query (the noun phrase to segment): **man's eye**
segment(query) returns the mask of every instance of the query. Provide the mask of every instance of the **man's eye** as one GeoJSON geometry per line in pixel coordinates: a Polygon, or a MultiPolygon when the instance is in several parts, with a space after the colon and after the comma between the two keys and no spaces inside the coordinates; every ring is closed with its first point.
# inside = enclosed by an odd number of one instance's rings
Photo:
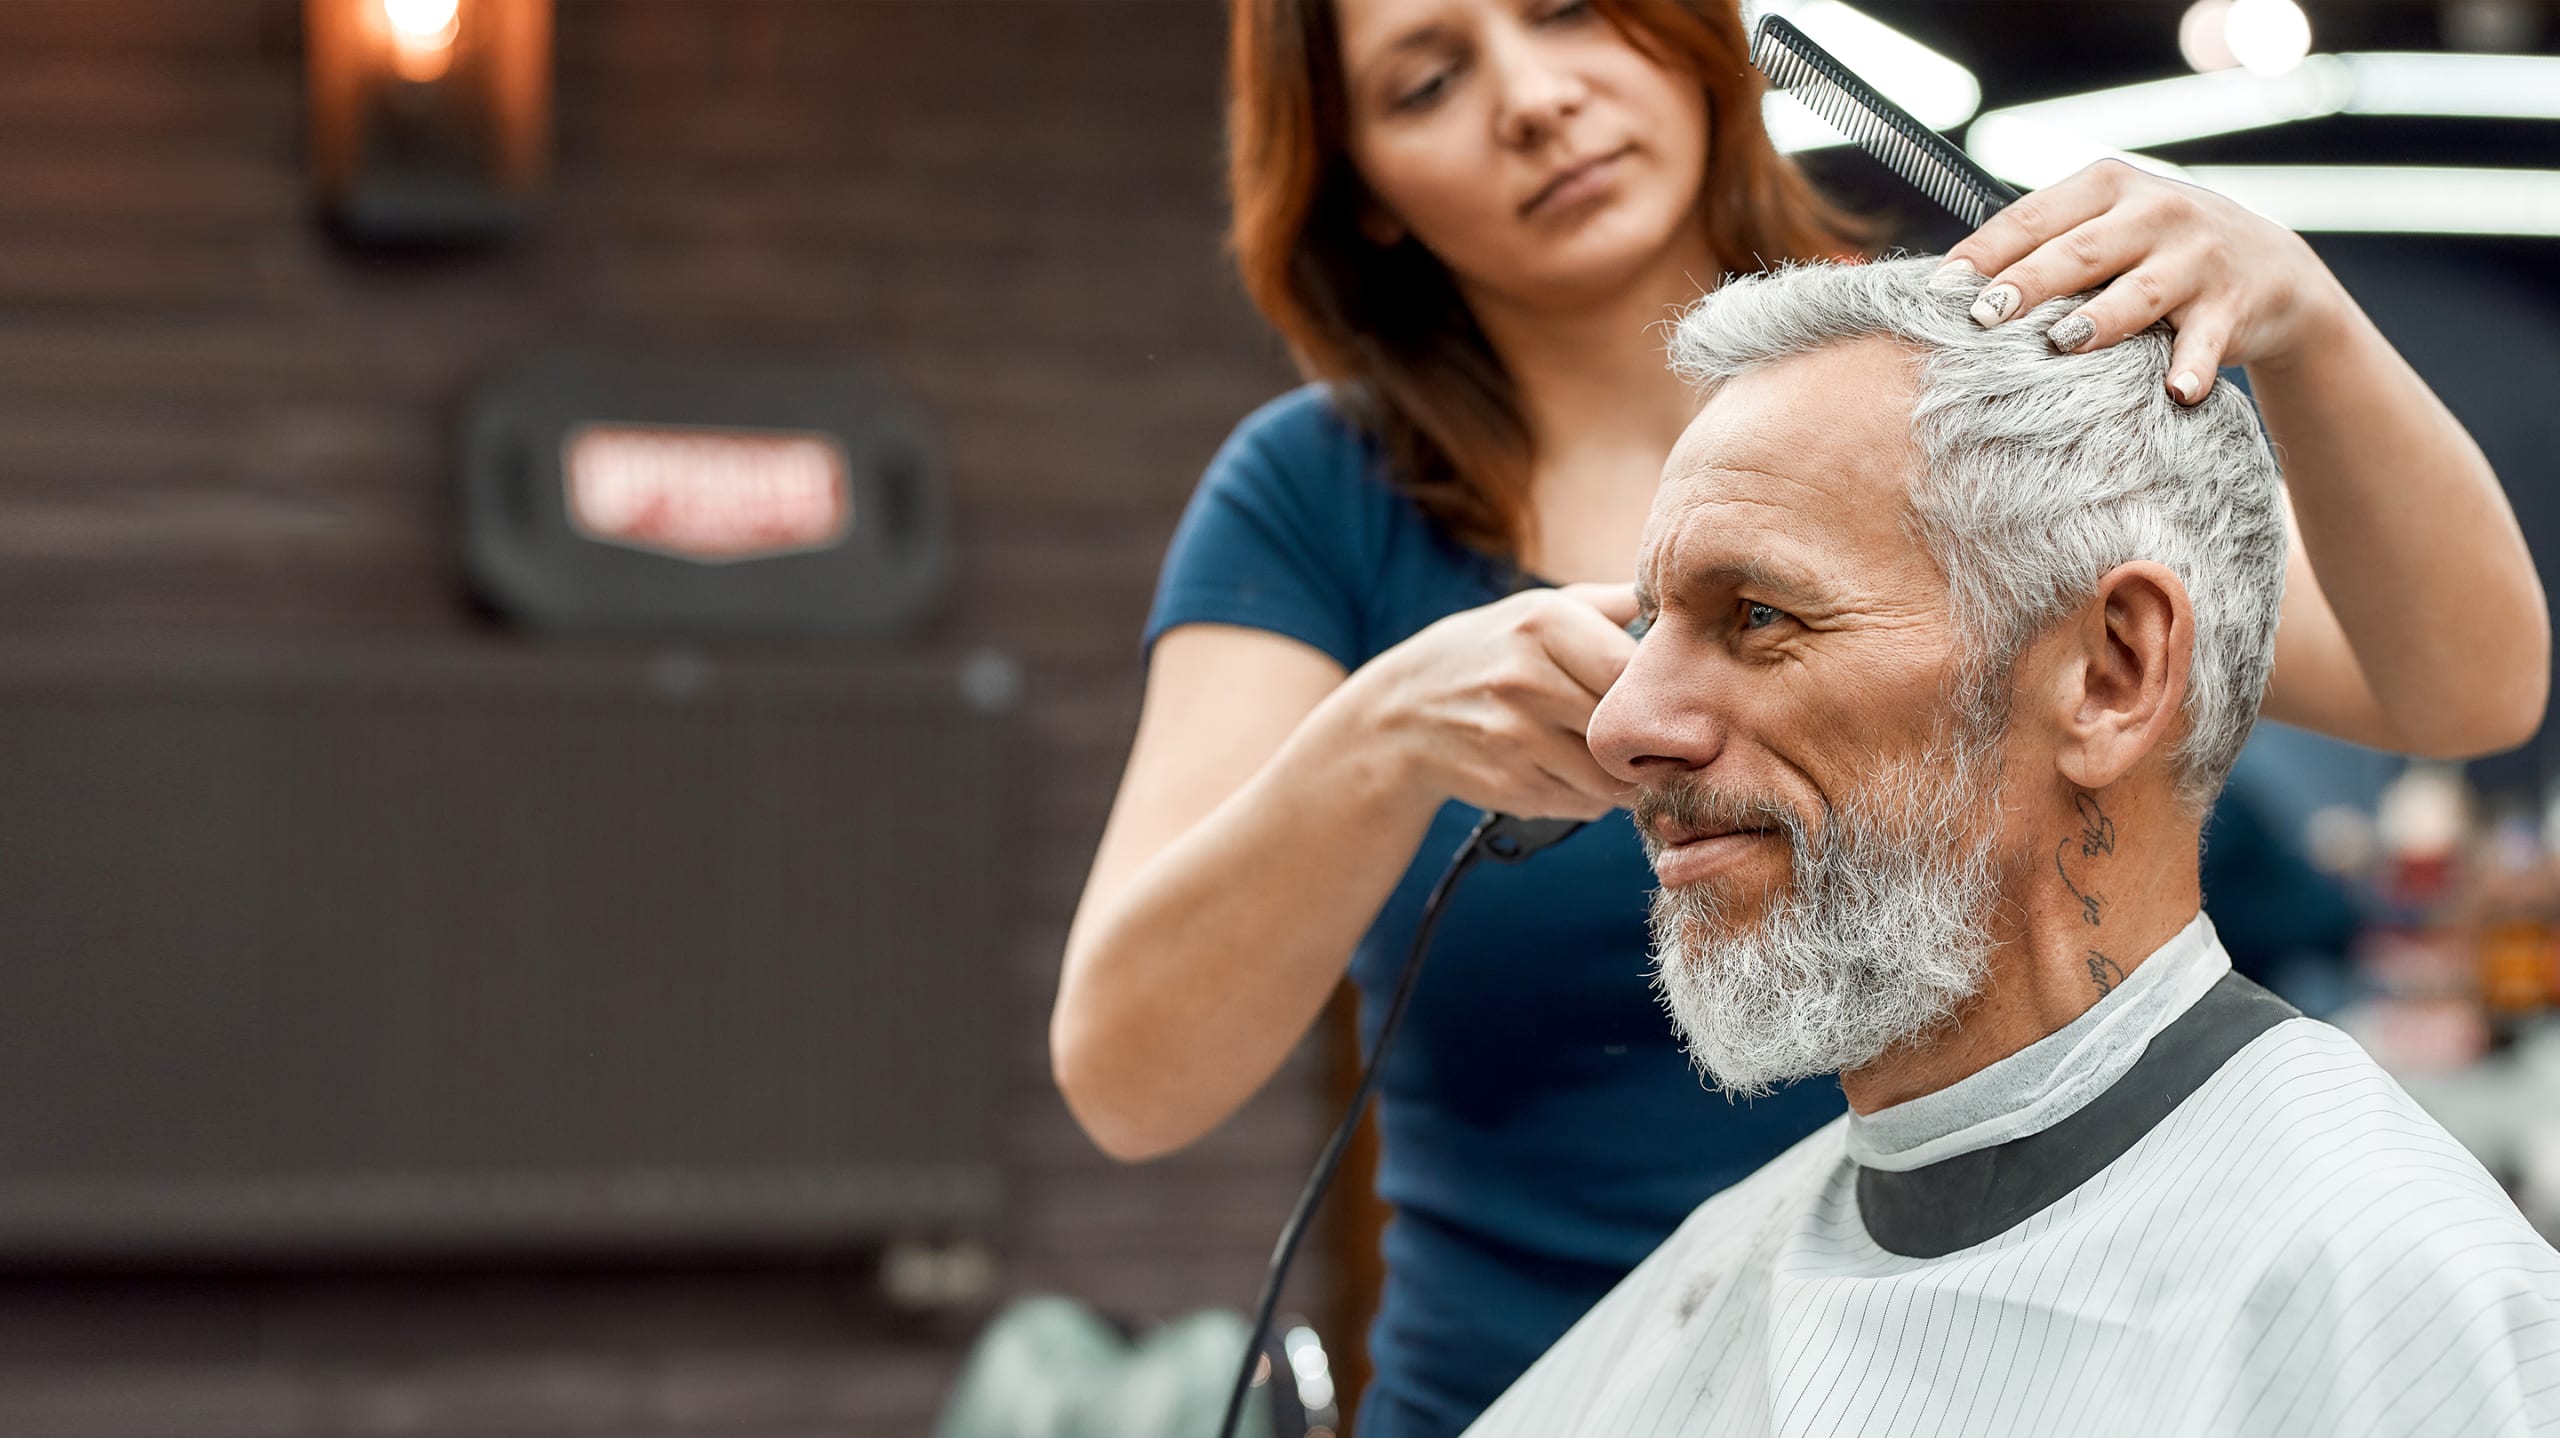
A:
{"type": "Polygon", "coordinates": [[[1591,0],[1567,0],[1567,2],[1556,6],[1545,13],[1541,18],[1549,22],[1577,19],[1589,14],[1592,9],[1591,0]]]}
{"type": "Polygon", "coordinates": [[[1785,617],[1784,612],[1768,605],[1754,602],[1746,604],[1744,629],[1762,629],[1774,624],[1785,617]]]}

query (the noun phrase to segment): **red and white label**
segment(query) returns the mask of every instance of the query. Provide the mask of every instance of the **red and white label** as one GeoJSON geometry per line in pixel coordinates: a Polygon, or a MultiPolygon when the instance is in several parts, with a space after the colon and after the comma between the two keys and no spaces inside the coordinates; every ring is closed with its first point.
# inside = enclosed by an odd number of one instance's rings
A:
{"type": "Polygon", "coordinates": [[[574,429],[563,443],[563,468],[571,523],[587,538],[705,563],[724,563],[834,547],[850,533],[853,518],[847,454],[838,439],[820,432],[590,424],[574,429]]]}

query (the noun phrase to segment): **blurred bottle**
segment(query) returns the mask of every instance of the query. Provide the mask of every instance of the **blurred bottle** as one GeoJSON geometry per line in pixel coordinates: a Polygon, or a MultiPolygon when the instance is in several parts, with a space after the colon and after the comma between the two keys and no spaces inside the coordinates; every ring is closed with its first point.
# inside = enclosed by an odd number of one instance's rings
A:
{"type": "Polygon", "coordinates": [[[2536,821],[2516,813],[2502,818],[2481,842],[2466,910],[2476,938],[2476,969],[2481,1001],[2492,1021],[2508,1027],[2541,1014],[2551,1003],[2555,964],[2560,964],[2560,945],[2555,945],[2555,919],[2560,917],[2560,897],[2536,821]]]}
{"type": "Polygon", "coordinates": [[[2477,1062],[2496,1037],[2481,1004],[2479,952],[2460,880],[2474,805],[2458,767],[2414,762],[2379,795],[2368,854],[2357,855],[2348,826],[2335,819],[2333,862],[2363,861],[2374,919],[2355,945],[2358,969],[2371,997],[2340,1022],[2396,1073],[2449,1073],[2477,1062]]]}
{"type": "Polygon", "coordinates": [[[2380,901],[2402,921],[2427,923],[2454,893],[2463,843],[2472,823],[2472,796],[2458,766],[2415,761],[2384,789],[2377,804],[2376,835],[2383,855],[2378,887],[2380,901]]]}
{"type": "Polygon", "coordinates": [[[2376,886],[2381,856],[2374,818],[2353,805],[2333,804],[2313,812],[2305,822],[2303,840],[2305,857],[2316,869],[2331,876],[2359,898],[2369,898],[2376,886]]]}

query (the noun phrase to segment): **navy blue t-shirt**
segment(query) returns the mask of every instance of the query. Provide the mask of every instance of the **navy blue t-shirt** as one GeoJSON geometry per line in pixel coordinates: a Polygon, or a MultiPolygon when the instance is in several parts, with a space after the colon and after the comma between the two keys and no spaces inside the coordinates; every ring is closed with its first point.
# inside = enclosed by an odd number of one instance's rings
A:
{"type": "MultiPolygon", "coordinates": [[[[1749,1104],[1728,1101],[1701,1084],[1650,987],[1646,912],[1655,880],[1624,814],[1601,820],[1519,866],[1479,865],[1452,895],[1380,1089],[1380,1195],[1397,1210],[1385,1241],[1387,1284],[1371,1343],[1375,1374],[1356,1426],[1363,1438],[1446,1438],[1459,1432],[1704,1199],[1745,1176],[1844,1110],[1836,1080],[1813,1080],[1749,1104]]],[[[1199,621],[1254,627],[1299,639],[1352,670],[1437,620],[1536,582],[1455,543],[1391,486],[1376,448],[1312,385],[1279,398],[1244,420],[1210,465],[1173,538],[1144,637],[1199,621]]],[[[1411,941],[1425,895],[1479,815],[1458,804],[1446,805],[1352,961],[1367,1046],[1411,941]]]]}

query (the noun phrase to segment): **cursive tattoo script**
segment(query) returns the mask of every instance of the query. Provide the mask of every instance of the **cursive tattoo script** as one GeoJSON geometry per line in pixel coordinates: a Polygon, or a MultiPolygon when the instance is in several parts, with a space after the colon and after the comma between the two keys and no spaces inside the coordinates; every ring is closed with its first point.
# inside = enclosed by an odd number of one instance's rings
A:
{"type": "Polygon", "coordinates": [[[2101,952],[2094,949],[2086,950],[2087,956],[2086,968],[2089,976],[2102,998],[2123,981],[2124,975],[2120,967],[2110,958],[2101,952]]]}
{"type": "Polygon", "coordinates": [[[2088,860],[2113,855],[2116,844],[2116,827],[2093,797],[2084,793],[2075,797],[2075,806],[2083,827],[2078,835],[2065,838],[2058,844],[2055,857],[2057,873],[2068,890],[2081,903],[2083,921],[2092,926],[2101,925],[2105,898],[2093,888],[2085,888],[2073,877],[2069,860],[2076,849],[2079,859],[2088,860]]]}
{"type": "Polygon", "coordinates": [[[2105,814],[2093,797],[2084,793],[2075,797],[2075,805],[2083,824],[2078,847],[2083,858],[2114,854],[2116,845],[2116,830],[2111,818],[2105,814]]]}

